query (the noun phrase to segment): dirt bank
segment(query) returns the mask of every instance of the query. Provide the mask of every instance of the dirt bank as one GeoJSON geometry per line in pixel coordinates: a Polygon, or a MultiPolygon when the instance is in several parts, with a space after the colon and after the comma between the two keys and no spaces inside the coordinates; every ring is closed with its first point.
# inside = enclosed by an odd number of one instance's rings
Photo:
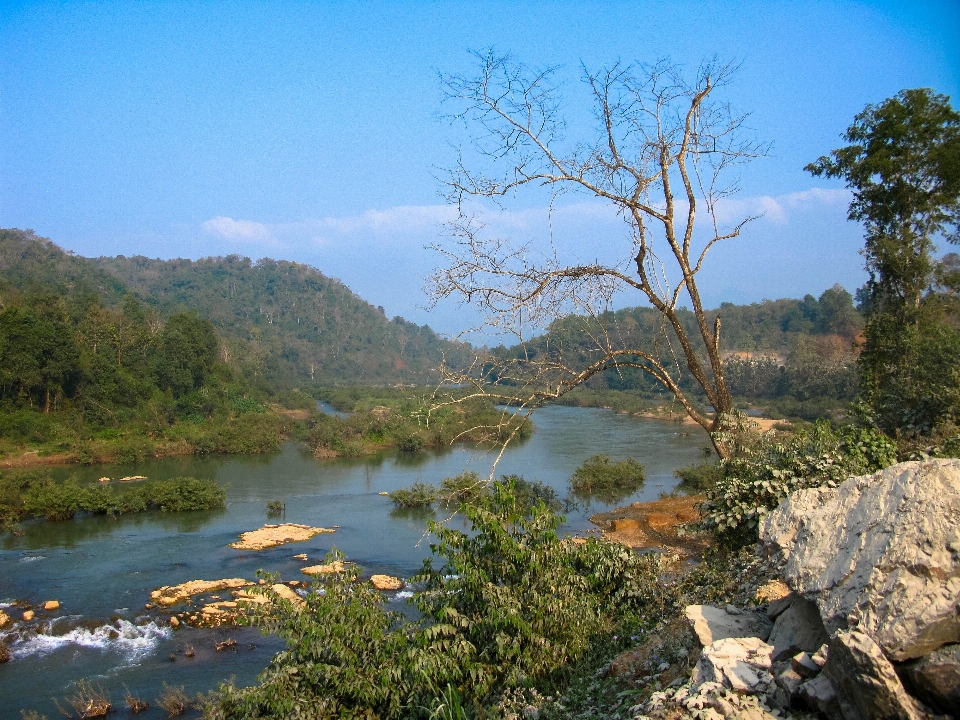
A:
{"type": "Polygon", "coordinates": [[[670,497],[646,503],[634,503],[628,506],[592,516],[589,520],[603,530],[602,537],[607,540],[620,543],[635,549],[656,549],[676,551],[692,556],[698,556],[706,549],[708,542],[706,538],[693,532],[689,525],[700,518],[696,507],[705,497],[701,495],[674,498],[670,497]]]}

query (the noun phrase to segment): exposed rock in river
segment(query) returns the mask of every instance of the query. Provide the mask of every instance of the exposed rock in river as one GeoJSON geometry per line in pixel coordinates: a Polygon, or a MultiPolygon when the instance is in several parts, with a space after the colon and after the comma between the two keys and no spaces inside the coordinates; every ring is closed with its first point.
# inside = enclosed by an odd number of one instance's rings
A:
{"type": "Polygon", "coordinates": [[[336,529],[315,527],[299,524],[289,523],[280,525],[268,524],[257,530],[246,532],[240,535],[240,541],[233,543],[230,547],[243,550],[260,550],[289,543],[305,541],[321,533],[333,533],[336,529]]]}
{"type": "Polygon", "coordinates": [[[230,578],[218,580],[194,580],[174,586],[164,586],[151,592],[151,598],[157,605],[168,606],[185,601],[195,595],[226,589],[235,589],[250,585],[250,581],[240,578],[230,578]]]}
{"type": "Polygon", "coordinates": [[[346,569],[345,563],[340,561],[335,561],[332,563],[305,567],[301,569],[302,573],[313,576],[341,573],[346,569]]]}
{"type": "Polygon", "coordinates": [[[403,589],[405,585],[404,581],[399,578],[391,576],[379,574],[374,574],[370,579],[374,587],[379,590],[394,591],[403,589]]]}

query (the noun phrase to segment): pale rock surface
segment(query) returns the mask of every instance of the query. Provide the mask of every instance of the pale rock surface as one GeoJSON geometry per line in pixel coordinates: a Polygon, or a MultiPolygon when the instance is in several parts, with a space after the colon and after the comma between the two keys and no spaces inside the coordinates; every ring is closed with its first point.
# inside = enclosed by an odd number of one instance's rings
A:
{"type": "Polygon", "coordinates": [[[772,625],[764,615],[752,612],[743,612],[737,615],[732,615],[723,609],[707,605],[691,605],[686,607],[685,612],[687,618],[691,623],[702,645],[707,646],[718,640],[726,638],[756,637],[765,641],[769,636],[772,625]]]}
{"type": "Polygon", "coordinates": [[[45,611],[51,611],[59,609],[60,605],[59,601],[55,600],[50,600],[45,602],[43,607],[45,611]]]}
{"type": "Polygon", "coordinates": [[[768,638],[767,642],[774,647],[773,660],[776,661],[794,656],[801,651],[816,652],[829,638],[822,623],[817,606],[812,602],[798,597],[788,608],[778,615],[768,638]]]}
{"type": "Polygon", "coordinates": [[[840,708],[832,683],[825,675],[821,674],[804,683],[799,687],[799,694],[807,707],[824,715],[832,720],[843,717],[840,708]]]}
{"type": "Polygon", "coordinates": [[[336,529],[306,526],[301,524],[288,523],[280,525],[268,524],[257,530],[242,533],[238,542],[232,543],[230,547],[242,550],[254,550],[259,551],[264,549],[294,542],[299,542],[307,540],[321,533],[333,533],[336,529]]]}
{"type": "Polygon", "coordinates": [[[772,647],[756,637],[720,638],[704,648],[691,677],[690,686],[694,689],[706,683],[719,683],[737,692],[753,694],[765,692],[773,689],[774,681],[770,672],[772,647]]]}
{"type": "Polygon", "coordinates": [[[302,573],[313,576],[341,573],[345,571],[345,563],[338,561],[334,561],[333,563],[327,564],[323,564],[301,568],[302,573]]]}
{"type": "Polygon", "coordinates": [[[371,582],[377,590],[394,591],[403,589],[405,585],[404,581],[399,578],[388,575],[376,574],[371,576],[371,582]]]}
{"type": "Polygon", "coordinates": [[[304,600],[294,591],[285,585],[278,583],[271,586],[273,591],[282,598],[289,601],[299,608],[305,605],[304,600]]]}
{"type": "Polygon", "coordinates": [[[870,636],[860,631],[839,631],[831,638],[829,657],[822,674],[829,678],[840,704],[842,713],[848,720],[852,720],[849,706],[855,706],[864,720],[875,718],[898,718],[902,720],[920,720],[924,717],[913,699],[908,695],[890,662],[870,636]]]}
{"type": "Polygon", "coordinates": [[[960,644],[945,646],[918,660],[906,664],[900,668],[900,675],[908,689],[921,700],[940,712],[956,715],[960,714],[960,644]]]}
{"type": "Polygon", "coordinates": [[[798,490],[764,518],[760,530],[761,541],[780,552],[785,562],[781,576],[794,591],[816,602],[828,634],[856,627],[872,636],[891,660],[900,661],[920,657],[947,643],[960,641],[960,459],[902,462],[873,475],[851,478],[834,489],[822,488],[798,490]]]}
{"type": "Polygon", "coordinates": [[[30,622],[34,617],[36,613],[32,610],[28,610],[24,612],[22,616],[24,621],[30,622]]]}
{"type": "Polygon", "coordinates": [[[11,620],[10,616],[4,611],[0,610],[0,628],[5,627],[11,620]]]}
{"type": "Polygon", "coordinates": [[[158,605],[167,606],[182,602],[195,595],[213,592],[225,589],[235,589],[249,585],[250,581],[240,578],[229,578],[217,580],[194,580],[174,586],[164,586],[151,592],[151,599],[158,605]]]}

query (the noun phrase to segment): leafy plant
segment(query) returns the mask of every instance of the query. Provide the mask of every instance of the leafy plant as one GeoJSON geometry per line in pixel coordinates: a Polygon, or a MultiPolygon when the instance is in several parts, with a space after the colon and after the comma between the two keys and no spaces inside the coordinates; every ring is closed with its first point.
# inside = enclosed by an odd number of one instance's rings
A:
{"type": "Polygon", "coordinates": [[[877,471],[896,462],[896,445],[878,430],[869,428],[846,427],[836,431],[831,428],[829,421],[821,420],[809,431],[800,431],[792,439],[776,442],[765,436],[746,448],[742,455],[724,462],[723,475],[707,493],[707,498],[701,507],[703,525],[717,533],[723,541],[737,545],[755,541],[760,518],[776,506],[791,493],[799,489],[824,486],[833,487],[849,477],[877,471]]]}
{"type": "MultiPolygon", "coordinates": [[[[666,591],[659,578],[663,565],[660,557],[634,555],[626,548],[592,540],[580,546],[557,536],[562,519],[541,502],[532,506],[517,497],[514,481],[493,483],[489,493],[463,508],[471,527],[465,532],[432,523],[438,541],[430,546],[439,563],[428,560],[414,582],[421,586],[412,599],[422,615],[414,622],[384,608],[381,594],[368,583],[356,583],[360,569],[353,565],[313,586],[301,609],[281,600],[277,606],[257,605],[246,622],[259,623],[263,631],[287,638],[287,648],[276,656],[254,687],[221,686],[218,699],[206,709],[209,719],[261,717],[363,718],[458,718],[483,715],[509,687],[556,687],[606,630],[640,607],[649,612],[664,607],[666,591]]],[[[328,563],[344,560],[335,550],[326,557],[328,563]]],[[[270,595],[269,583],[251,591],[270,595]]]]}
{"type": "Polygon", "coordinates": [[[682,467],[674,470],[674,476],[681,480],[679,487],[682,491],[703,492],[714,486],[723,477],[724,467],[721,462],[702,462],[696,464],[682,467]]]}
{"type": "Polygon", "coordinates": [[[644,470],[639,462],[631,458],[615,462],[606,454],[597,454],[584,461],[574,472],[570,481],[572,491],[575,496],[583,498],[595,497],[605,502],[616,502],[638,490],[645,482],[644,470]]]}

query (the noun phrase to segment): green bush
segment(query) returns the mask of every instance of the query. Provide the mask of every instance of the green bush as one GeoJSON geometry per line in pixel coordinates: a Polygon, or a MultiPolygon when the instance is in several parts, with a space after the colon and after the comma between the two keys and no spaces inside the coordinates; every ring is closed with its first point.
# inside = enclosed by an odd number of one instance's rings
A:
{"type": "Polygon", "coordinates": [[[836,431],[831,428],[829,421],[821,420],[809,431],[801,431],[788,440],[777,442],[762,438],[742,456],[725,461],[723,477],[707,493],[707,497],[701,508],[703,525],[717,534],[723,542],[740,545],[756,541],[759,522],[764,514],[775,507],[792,492],[800,489],[823,486],[834,487],[849,477],[875,472],[896,462],[896,445],[878,430],[868,428],[846,427],[836,431]]]}
{"type": "Polygon", "coordinates": [[[705,491],[713,487],[723,477],[724,469],[723,463],[706,461],[692,465],[679,468],[674,471],[674,476],[681,480],[679,487],[682,491],[696,493],[705,491]]]}
{"type": "Polygon", "coordinates": [[[642,465],[632,458],[616,462],[611,461],[610,456],[599,454],[590,457],[573,472],[570,482],[573,495],[582,498],[595,497],[605,502],[616,502],[637,491],[644,483],[645,477],[642,465]]]}
{"type": "Polygon", "coordinates": [[[221,508],[225,506],[226,493],[213,480],[180,477],[168,480],[146,481],[124,486],[113,484],[82,485],[73,480],[58,483],[48,475],[34,472],[0,476],[0,524],[7,528],[28,517],[43,517],[49,520],[67,520],[80,513],[115,515],[139,512],[151,509],[173,512],[221,508]]]}
{"type": "Polygon", "coordinates": [[[213,480],[188,477],[178,477],[170,480],[157,481],[144,484],[143,490],[146,494],[148,506],[167,512],[174,512],[215,509],[225,507],[226,501],[226,491],[218,486],[213,480]]]}
{"type": "MultiPolygon", "coordinates": [[[[360,568],[350,564],[344,573],[328,577],[306,595],[303,610],[283,601],[271,610],[258,605],[248,621],[287,640],[287,649],[277,655],[253,687],[221,686],[219,698],[208,709],[209,719],[268,717],[351,718],[436,718],[443,698],[457,708],[455,717],[488,717],[500,694],[512,688],[537,687],[544,691],[559,688],[591,646],[610,644],[605,634],[632,612],[658,613],[672,601],[660,577],[664,561],[653,555],[637,556],[621,546],[590,540],[581,546],[560,538],[556,531],[563,520],[541,503],[531,508],[516,499],[513,482],[498,482],[477,503],[464,506],[471,527],[466,533],[434,522],[430,527],[439,540],[430,547],[440,563],[428,560],[414,582],[422,587],[413,596],[422,616],[414,622],[384,609],[382,595],[367,583],[358,583],[360,568]]],[[[343,560],[334,550],[327,561],[343,560]]],[[[269,583],[252,592],[268,593],[269,583]]]]}
{"type": "Polygon", "coordinates": [[[431,507],[439,498],[435,486],[416,481],[410,488],[401,488],[390,493],[389,497],[397,507],[406,508],[431,507]]]}

